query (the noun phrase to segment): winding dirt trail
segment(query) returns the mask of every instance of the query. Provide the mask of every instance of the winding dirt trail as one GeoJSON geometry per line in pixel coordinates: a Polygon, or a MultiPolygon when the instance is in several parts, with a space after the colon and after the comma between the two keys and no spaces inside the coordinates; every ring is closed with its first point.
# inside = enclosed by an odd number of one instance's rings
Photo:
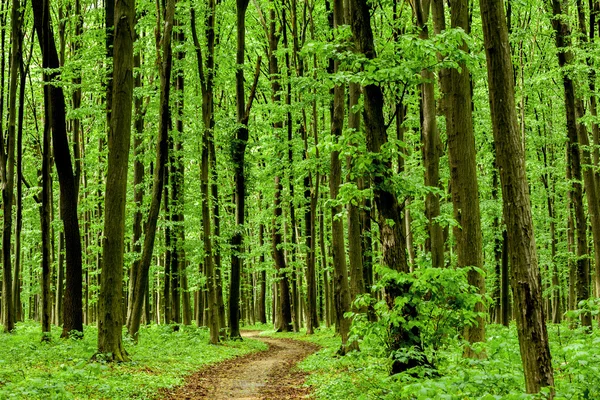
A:
{"type": "Polygon", "coordinates": [[[290,339],[260,337],[258,331],[242,331],[243,338],[253,338],[269,344],[269,350],[244,356],[222,362],[197,372],[186,379],[186,384],[167,393],[161,398],[172,399],[251,400],[267,399],[272,400],[295,399],[306,398],[310,390],[301,386],[304,381],[306,374],[294,368],[297,363],[317,350],[318,346],[314,344],[290,339]]]}

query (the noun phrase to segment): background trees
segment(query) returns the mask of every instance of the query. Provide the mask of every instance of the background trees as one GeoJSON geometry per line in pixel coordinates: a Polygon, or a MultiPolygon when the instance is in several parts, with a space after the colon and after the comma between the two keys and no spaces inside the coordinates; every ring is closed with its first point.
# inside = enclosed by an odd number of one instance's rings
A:
{"type": "MultiPolygon", "coordinates": [[[[497,322],[521,321],[523,307],[534,304],[541,339],[545,318],[577,315],[590,327],[598,289],[597,203],[598,129],[596,112],[597,6],[568,1],[506,3],[506,35],[501,45],[483,40],[486,6],[502,7],[491,0],[482,5],[455,0],[447,8],[442,1],[397,2],[373,5],[313,0],[201,1],[157,4],[142,0],[134,8],[130,2],[36,1],[24,4],[14,1],[0,19],[0,131],[3,135],[0,165],[3,195],[3,326],[10,332],[13,319],[41,318],[52,296],[53,321],[64,324],[63,335],[99,321],[103,337],[99,351],[125,354],[117,344],[123,319],[119,310],[127,308],[129,333],[135,334],[142,323],[190,323],[192,312],[198,325],[210,325],[213,343],[226,334],[239,337],[239,322],[270,321],[283,330],[316,329],[320,323],[348,322],[346,310],[366,312],[371,320],[384,320],[379,308],[387,299],[389,307],[418,321],[422,302],[411,285],[396,285],[397,281],[429,268],[470,268],[469,281],[481,297],[487,288],[495,304],[482,300],[462,307],[478,314],[455,328],[471,342],[482,340],[487,310],[497,322]],[[540,279],[531,271],[531,299],[508,293],[508,272],[525,271],[513,254],[520,248],[539,264],[540,279]],[[498,84],[489,83],[483,53],[501,46],[513,61],[512,71],[498,84]],[[514,96],[509,126],[489,118],[499,110],[488,102],[488,97],[514,96]],[[509,127],[519,167],[510,173],[511,159],[496,146],[509,127]],[[531,205],[531,219],[508,215],[518,200],[531,205]],[[40,229],[39,206],[47,200],[48,228],[40,229]],[[52,127],[51,150],[44,152],[44,127],[52,127]],[[507,195],[507,178],[520,185],[518,195],[507,195]],[[518,238],[516,220],[526,223],[527,237],[518,238]],[[54,296],[45,295],[38,285],[44,271],[44,287],[54,291],[54,296]],[[53,97],[44,109],[44,90],[53,97]],[[396,303],[407,296],[414,299],[400,307],[396,303]],[[129,132],[135,126],[133,147],[129,132]],[[129,288],[123,299],[121,284],[129,288]]],[[[398,348],[423,332],[398,329],[398,348]]],[[[348,326],[338,323],[343,337],[348,336],[348,326]]]]}

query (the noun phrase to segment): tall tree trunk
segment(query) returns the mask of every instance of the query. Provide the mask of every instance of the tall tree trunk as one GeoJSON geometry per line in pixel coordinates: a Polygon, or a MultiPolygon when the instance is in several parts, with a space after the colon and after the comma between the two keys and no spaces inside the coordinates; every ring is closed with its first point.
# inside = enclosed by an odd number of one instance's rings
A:
{"type": "MultiPolygon", "coordinates": [[[[433,72],[424,68],[421,72],[421,76],[424,81],[421,85],[421,123],[422,145],[423,165],[425,169],[425,185],[436,189],[440,189],[439,174],[439,163],[442,147],[436,122],[435,81],[433,72]]],[[[438,193],[428,193],[425,202],[425,212],[428,222],[429,237],[426,243],[427,251],[431,252],[432,267],[444,267],[444,240],[442,227],[434,219],[440,215],[440,199],[438,193]]],[[[419,37],[424,40],[429,40],[429,35],[427,23],[430,15],[430,0],[416,0],[413,4],[418,26],[420,30],[419,37]]]]}
{"type": "MultiPolygon", "coordinates": [[[[192,35],[195,46],[203,98],[202,111],[204,129],[202,141],[201,168],[202,216],[205,259],[204,258],[205,273],[207,277],[208,296],[208,323],[210,331],[211,343],[215,344],[219,342],[221,329],[225,329],[224,322],[221,318],[219,311],[224,308],[219,305],[219,294],[215,266],[215,261],[209,204],[210,142],[214,125],[214,63],[215,41],[215,1],[209,0],[208,5],[208,10],[205,21],[205,33],[207,44],[206,73],[204,69],[202,53],[195,26],[195,12],[192,8],[192,35]]],[[[215,197],[212,202],[218,202],[215,197]]]]}
{"type": "MultiPolygon", "coordinates": [[[[365,126],[367,146],[367,151],[380,155],[373,160],[372,166],[373,172],[371,178],[375,204],[377,208],[383,259],[383,264],[387,267],[402,273],[408,273],[409,269],[406,257],[406,243],[404,233],[404,227],[401,223],[401,217],[402,209],[395,193],[390,190],[390,180],[392,176],[391,159],[383,159],[381,149],[387,142],[386,126],[383,114],[384,99],[381,87],[374,84],[369,84],[362,87],[364,103],[363,115],[365,126]]],[[[393,352],[404,346],[412,347],[415,351],[413,356],[403,360],[395,359],[392,366],[392,374],[427,362],[424,356],[420,354],[422,350],[420,338],[421,334],[418,326],[412,326],[409,331],[402,327],[392,324],[390,328],[390,337],[389,350],[393,352]]],[[[376,55],[370,19],[370,8],[365,0],[351,0],[352,31],[357,50],[362,53],[369,59],[374,59],[376,55]]],[[[387,305],[391,308],[395,306],[395,298],[404,294],[410,289],[406,284],[390,280],[385,286],[387,305]]],[[[417,311],[414,305],[406,304],[399,311],[407,320],[414,319],[417,311]]]]}
{"type": "MultiPolygon", "coordinates": [[[[342,342],[338,353],[344,355],[349,351],[358,350],[358,342],[348,343],[351,322],[350,318],[345,317],[345,313],[349,312],[351,303],[345,247],[343,221],[341,217],[342,207],[338,204],[331,207],[332,229],[332,245],[334,273],[333,281],[335,310],[337,315],[336,326],[340,333],[342,342]]],[[[334,100],[331,130],[335,143],[341,140],[344,121],[345,87],[339,84],[334,87],[334,100]]],[[[335,205],[341,183],[341,162],[339,156],[339,150],[335,149],[331,151],[330,162],[330,170],[329,183],[330,197],[335,205]]],[[[344,24],[344,4],[342,0],[334,0],[333,6],[334,26],[334,31],[344,24]]],[[[340,63],[337,59],[334,63],[334,74],[339,71],[340,63]]]]}
{"type": "MultiPolygon", "coordinates": [[[[457,246],[457,267],[462,268],[470,268],[468,275],[468,283],[477,288],[480,295],[485,296],[485,280],[477,269],[483,269],[482,236],[477,173],[475,139],[473,131],[471,85],[470,73],[465,63],[461,62],[458,69],[449,69],[449,90],[447,94],[448,101],[443,102],[446,108],[447,124],[447,137],[454,216],[458,224],[454,228],[457,246]]],[[[470,33],[468,0],[452,0],[451,5],[451,28],[462,28],[465,32],[470,33]]],[[[482,317],[478,317],[474,325],[465,327],[463,334],[465,338],[470,344],[485,341],[485,321],[482,317]]],[[[464,355],[468,357],[477,357],[471,346],[466,346],[464,355]]],[[[478,302],[473,310],[482,314],[485,310],[483,302],[478,302]]],[[[461,46],[463,51],[468,52],[467,44],[463,42],[461,46]]]]}
{"type": "Polygon", "coordinates": [[[42,341],[51,341],[51,293],[50,289],[51,279],[51,224],[51,160],[50,137],[51,121],[50,117],[52,104],[50,98],[50,88],[47,74],[44,79],[46,84],[44,88],[44,105],[46,116],[44,123],[42,164],[42,201],[40,209],[42,240],[42,268],[41,291],[41,311],[42,341]]]}
{"type": "Polygon", "coordinates": [[[508,240],[507,231],[505,228],[502,233],[502,246],[501,269],[501,318],[500,323],[507,327],[510,325],[511,317],[509,288],[510,284],[509,257],[508,240]]]}
{"type": "Polygon", "coordinates": [[[259,228],[259,245],[261,250],[259,260],[260,269],[259,288],[257,312],[257,319],[259,323],[263,324],[267,324],[266,309],[266,276],[265,261],[265,257],[263,249],[264,245],[264,225],[260,223],[259,228]]]}
{"type": "MultiPolygon", "coordinates": [[[[291,243],[291,269],[292,291],[291,299],[293,328],[294,332],[298,332],[301,324],[300,317],[300,307],[298,281],[296,267],[296,256],[298,247],[297,226],[295,211],[294,178],[295,179],[293,156],[293,129],[291,99],[292,90],[291,77],[291,64],[289,51],[286,51],[285,58],[287,73],[287,79],[285,103],[287,109],[286,122],[287,134],[288,160],[287,171],[289,187],[290,199],[289,207],[291,231],[290,239],[291,243]]],[[[284,6],[281,11],[283,38],[283,44],[284,48],[289,49],[287,34],[287,26],[286,9],[284,6]]]]}
{"type": "Polygon", "coordinates": [[[236,0],[237,32],[236,69],[236,121],[238,125],[235,138],[231,148],[231,153],[234,166],[235,195],[235,226],[231,244],[232,255],[231,260],[230,290],[229,303],[229,337],[235,340],[241,340],[239,329],[240,278],[242,263],[242,257],[244,249],[243,242],[243,236],[245,216],[245,205],[246,187],[244,163],[246,146],[248,139],[248,121],[250,111],[255,94],[260,64],[260,56],[257,62],[257,72],[255,72],[254,81],[247,103],[245,102],[244,77],[243,69],[245,50],[245,17],[249,0],[236,0]]]}
{"type": "MultiPolygon", "coordinates": [[[[570,164],[573,181],[572,197],[575,217],[575,225],[577,232],[577,288],[576,292],[577,301],[588,300],[590,296],[589,289],[589,265],[587,241],[587,224],[583,202],[582,171],[580,144],[587,145],[587,133],[584,126],[578,123],[577,119],[581,117],[580,100],[576,98],[574,83],[571,77],[563,72],[563,86],[565,98],[565,108],[567,123],[567,132],[570,155],[570,164]]],[[[570,50],[566,49],[570,44],[569,38],[571,33],[568,23],[562,19],[563,9],[562,0],[551,0],[553,15],[552,24],[555,31],[555,35],[559,65],[563,70],[571,61],[573,56],[570,50]]],[[[588,199],[591,224],[598,229],[598,248],[595,247],[598,262],[600,266],[600,215],[593,207],[597,203],[595,186],[592,170],[588,168],[587,172],[583,172],[583,177],[587,188],[586,192],[588,199]]],[[[591,314],[586,312],[581,314],[582,325],[591,328],[591,314]]],[[[589,159],[589,152],[584,151],[583,155],[587,154],[589,159]]]]}
{"type": "MultiPolygon", "coordinates": [[[[139,272],[140,262],[139,258],[141,255],[142,248],[141,244],[143,212],[143,199],[145,190],[144,179],[144,164],[142,160],[142,156],[145,150],[143,143],[143,137],[145,110],[142,96],[137,96],[134,100],[134,130],[133,147],[134,179],[133,186],[135,209],[133,218],[132,241],[132,249],[136,256],[135,260],[131,265],[129,278],[127,324],[129,325],[133,303],[133,294],[135,281],[139,272]]],[[[134,76],[134,88],[142,88],[142,77],[140,72],[134,76]]],[[[134,69],[141,67],[141,55],[138,51],[134,56],[134,69]]]]}
{"type": "MultiPolygon", "coordinates": [[[[76,185],[66,128],[66,115],[64,94],[61,86],[51,86],[50,91],[51,106],[52,113],[51,117],[53,154],[60,186],[60,214],[63,221],[66,249],[66,278],[63,310],[64,314],[64,323],[61,337],[67,337],[71,331],[83,332],[82,283],[82,255],[80,231],[78,221],[76,185]]],[[[52,32],[48,0],[32,0],[34,15],[34,24],[40,46],[42,50],[43,66],[55,72],[48,73],[49,82],[60,80],[59,63],[58,55],[52,32]]]]}
{"type": "MultiPolygon", "coordinates": [[[[20,67],[19,103],[17,137],[17,199],[16,221],[15,262],[15,270],[12,291],[15,313],[15,321],[23,320],[21,298],[21,278],[20,280],[22,259],[21,252],[21,236],[23,216],[23,198],[22,194],[23,180],[23,147],[22,142],[24,117],[25,99],[26,69],[24,65],[22,51],[19,62],[20,67]]],[[[20,47],[22,49],[22,31],[20,31],[19,39],[20,47]]],[[[62,317],[62,309],[61,313],[56,313],[62,317]]]]}
{"type": "Polygon", "coordinates": [[[158,218],[166,171],[166,166],[168,158],[168,132],[170,116],[169,109],[172,63],[172,48],[171,43],[175,9],[175,0],[167,0],[164,11],[164,28],[161,39],[162,49],[162,56],[159,56],[160,64],[160,104],[159,131],[157,142],[156,159],[153,180],[153,187],[150,208],[146,225],[144,243],[140,262],[141,266],[136,278],[133,297],[134,301],[128,333],[137,339],[141,318],[143,302],[148,285],[148,274],[153,252],[158,218]]]}
{"type": "Polygon", "coordinates": [[[282,184],[280,182],[280,177],[276,175],[275,183],[274,215],[272,233],[272,252],[275,265],[279,279],[279,295],[277,305],[277,316],[278,314],[276,329],[279,332],[290,332],[293,330],[292,323],[292,313],[290,299],[290,288],[284,251],[283,244],[281,221],[283,213],[281,203],[282,184]]]}
{"type": "Polygon", "coordinates": [[[2,186],[3,226],[2,242],[3,284],[2,288],[3,300],[4,331],[9,332],[14,329],[15,321],[15,305],[13,300],[12,283],[11,239],[12,231],[12,214],[14,191],[15,154],[17,102],[17,86],[21,53],[21,14],[19,10],[20,4],[18,0],[13,0],[11,15],[11,34],[13,46],[11,54],[10,65],[9,100],[9,116],[7,138],[0,132],[0,175],[2,186]]]}
{"type": "Polygon", "coordinates": [[[114,99],[115,112],[112,116],[108,141],[108,166],[106,184],[104,234],[102,260],[101,283],[99,299],[98,342],[98,353],[108,355],[113,361],[127,361],[128,357],[122,342],[122,327],[124,322],[121,303],[123,295],[122,291],[125,219],[125,209],[131,129],[131,121],[133,94],[133,47],[135,36],[134,22],[135,18],[135,1],[115,0],[115,17],[118,22],[115,30],[114,45],[114,58],[113,85],[119,88],[114,99]]]}
{"type": "Polygon", "coordinates": [[[513,68],[509,49],[507,28],[503,2],[496,0],[480,0],[481,13],[488,70],[489,96],[495,145],[503,195],[503,210],[507,228],[508,247],[511,267],[511,277],[515,306],[520,311],[516,313],[517,327],[527,393],[538,393],[542,387],[554,387],[554,380],[547,333],[542,305],[541,284],[536,250],[529,192],[525,168],[524,150],[518,128],[514,96],[513,68]]]}

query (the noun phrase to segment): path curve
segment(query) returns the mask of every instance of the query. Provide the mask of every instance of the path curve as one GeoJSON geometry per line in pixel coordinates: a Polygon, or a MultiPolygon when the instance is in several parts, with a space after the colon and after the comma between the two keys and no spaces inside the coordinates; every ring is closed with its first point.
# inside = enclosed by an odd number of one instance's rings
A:
{"type": "Polygon", "coordinates": [[[258,331],[246,331],[242,332],[243,338],[253,338],[264,342],[270,346],[268,350],[224,361],[201,370],[188,377],[184,385],[168,392],[163,398],[170,399],[187,399],[191,400],[200,399],[225,400],[233,399],[240,400],[277,400],[305,398],[309,393],[308,388],[302,387],[306,374],[294,368],[297,363],[317,350],[318,346],[312,343],[289,339],[261,337],[258,331]]]}

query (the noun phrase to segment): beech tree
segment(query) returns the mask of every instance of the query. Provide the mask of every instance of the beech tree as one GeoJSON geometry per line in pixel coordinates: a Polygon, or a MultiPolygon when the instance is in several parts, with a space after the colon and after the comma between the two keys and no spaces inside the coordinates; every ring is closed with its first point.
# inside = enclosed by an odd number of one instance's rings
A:
{"type": "Polygon", "coordinates": [[[115,28],[114,45],[113,74],[114,112],[111,116],[108,144],[109,149],[105,204],[106,215],[104,227],[105,237],[103,243],[103,260],[99,301],[98,354],[109,354],[109,358],[115,361],[128,361],[128,355],[123,346],[122,337],[122,327],[125,322],[121,307],[122,291],[126,191],[131,129],[133,90],[133,46],[135,38],[135,2],[118,0],[115,3],[115,19],[117,23],[115,28]]]}
{"type": "Polygon", "coordinates": [[[555,386],[544,313],[542,306],[540,274],[538,264],[530,201],[530,197],[525,168],[524,151],[518,129],[514,95],[513,68],[508,45],[508,34],[503,3],[496,0],[480,0],[488,70],[489,96],[492,118],[494,138],[503,196],[503,212],[507,229],[508,252],[511,268],[511,282],[515,305],[520,312],[516,313],[517,327],[527,393],[538,393],[542,387],[555,386]]]}

